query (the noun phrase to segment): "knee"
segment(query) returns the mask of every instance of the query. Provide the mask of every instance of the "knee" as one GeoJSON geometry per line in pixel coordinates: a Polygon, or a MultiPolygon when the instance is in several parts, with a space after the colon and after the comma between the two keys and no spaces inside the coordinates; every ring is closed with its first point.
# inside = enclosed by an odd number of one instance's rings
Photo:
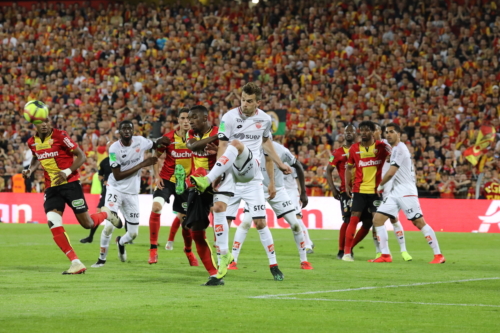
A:
{"type": "Polygon", "coordinates": [[[132,231],[134,232],[130,232],[129,235],[132,239],[135,239],[138,235],[138,231],[132,231]]]}
{"type": "Polygon", "coordinates": [[[383,225],[384,225],[385,221],[387,218],[383,215],[379,213],[376,213],[373,219],[373,224],[375,227],[379,227],[383,225]]]}
{"type": "Polygon", "coordinates": [[[152,208],[152,212],[157,213],[155,214],[160,214],[162,210],[162,206],[160,202],[154,201],[153,204],[152,208]]]}
{"type": "Polygon", "coordinates": [[[266,227],[267,225],[265,219],[257,219],[253,220],[253,221],[257,229],[260,230],[266,227]]]}
{"type": "Polygon", "coordinates": [[[226,211],[226,204],[225,204],[222,202],[215,202],[213,206],[213,211],[216,213],[221,213],[226,211]]]}
{"type": "Polygon", "coordinates": [[[419,219],[412,220],[412,223],[420,230],[424,227],[425,227],[426,224],[424,220],[422,219],[424,218],[417,218],[419,219]]]}
{"type": "Polygon", "coordinates": [[[110,236],[112,234],[114,227],[110,222],[106,222],[106,223],[103,230],[103,234],[106,236],[110,236]]]}
{"type": "Polygon", "coordinates": [[[238,140],[234,140],[229,144],[235,147],[238,151],[239,155],[240,154],[242,153],[245,146],[238,140]]]}

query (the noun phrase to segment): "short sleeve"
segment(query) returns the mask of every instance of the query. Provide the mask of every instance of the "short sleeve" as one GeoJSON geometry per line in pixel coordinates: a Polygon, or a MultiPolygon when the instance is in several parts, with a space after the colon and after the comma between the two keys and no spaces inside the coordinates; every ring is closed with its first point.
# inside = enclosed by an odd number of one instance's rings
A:
{"type": "Polygon", "coordinates": [[[266,126],[263,133],[263,137],[265,138],[269,138],[271,134],[272,125],[272,121],[270,120],[266,122],[266,126]]]}
{"type": "Polygon", "coordinates": [[[66,131],[61,131],[60,134],[61,137],[60,137],[62,145],[66,151],[67,150],[73,152],[78,146],[70,137],[67,133],[66,131]]]}
{"type": "Polygon", "coordinates": [[[352,146],[349,150],[349,156],[347,162],[347,164],[352,165],[356,164],[355,163],[355,159],[356,151],[354,150],[354,146],[352,146]]]}
{"type": "Polygon", "coordinates": [[[118,146],[116,145],[112,145],[109,150],[110,166],[112,168],[116,168],[120,166],[122,164],[120,164],[118,146]]]}
{"type": "Polygon", "coordinates": [[[401,149],[394,148],[392,152],[390,163],[391,166],[395,166],[399,168],[402,164],[404,160],[404,154],[399,150],[401,149]]]}
{"type": "Polygon", "coordinates": [[[219,140],[225,141],[229,141],[230,136],[231,138],[232,130],[232,125],[227,112],[222,118],[221,122],[219,126],[218,135],[219,140]]]}
{"type": "Polygon", "coordinates": [[[141,137],[141,149],[144,150],[148,150],[152,149],[153,145],[153,144],[152,140],[141,137]]]}
{"type": "Polygon", "coordinates": [[[283,162],[287,162],[289,165],[293,165],[296,163],[296,159],[295,157],[287,148],[283,147],[283,151],[281,157],[282,155],[282,160],[283,162]]]}

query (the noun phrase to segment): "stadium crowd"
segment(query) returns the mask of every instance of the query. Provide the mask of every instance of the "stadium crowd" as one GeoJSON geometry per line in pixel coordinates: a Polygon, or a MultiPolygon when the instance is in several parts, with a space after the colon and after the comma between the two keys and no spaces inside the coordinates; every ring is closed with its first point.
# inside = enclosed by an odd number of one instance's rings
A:
{"type": "MultiPolygon", "coordinates": [[[[360,1],[269,0],[252,7],[235,1],[221,1],[218,5],[184,4],[164,5],[105,3],[94,9],[88,3],[74,4],[38,2],[29,9],[15,4],[0,7],[0,191],[12,191],[15,177],[30,163],[31,154],[25,143],[34,133],[33,127],[22,118],[23,104],[36,98],[48,104],[54,126],[66,130],[85,152],[88,158],[81,172],[81,182],[89,193],[100,161],[107,156],[106,143],[116,135],[116,126],[121,120],[132,119],[137,134],[155,137],[175,127],[178,108],[202,104],[210,109],[210,121],[216,126],[223,114],[239,104],[240,89],[246,82],[257,81],[263,90],[262,110],[287,110],[286,135],[275,137],[295,153],[306,170],[306,183],[310,195],[332,195],[324,175],[332,150],[344,144],[344,126],[368,119],[383,125],[393,121],[404,127],[403,139],[414,156],[418,189],[422,197],[474,198],[478,175],[484,173],[483,183],[499,179],[500,145],[492,146],[474,168],[463,156],[465,149],[475,142],[480,125],[492,125],[499,132],[500,92],[500,30],[499,1],[374,0],[360,1]]],[[[38,171],[26,191],[43,192],[43,173],[38,171]]],[[[144,169],[141,191],[151,193],[150,173],[144,169]]]]}

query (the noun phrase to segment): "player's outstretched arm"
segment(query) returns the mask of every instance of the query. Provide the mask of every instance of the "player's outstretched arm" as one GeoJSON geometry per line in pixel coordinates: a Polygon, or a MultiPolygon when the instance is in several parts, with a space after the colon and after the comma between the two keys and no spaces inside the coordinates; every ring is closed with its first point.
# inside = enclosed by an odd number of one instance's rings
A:
{"type": "Polygon", "coordinates": [[[266,171],[269,177],[269,183],[268,188],[269,198],[267,199],[272,199],[275,197],[276,193],[275,183],[274,178],[274,163],[272,159],[268,156],[266,154],[265,159],[266,171]]]}
{"type": "Polygon", "coordinates": [[[154,156],[153,156],[144,160],[144,161],[128,170],[122,171],[121,172],[120,168],[122,166],[112,167],[112,171],[115,178],[118,181],[122,180],[129,177],[135,173],[137,171],[145,167],[156,164],[158,160],[158,158],[154,156]]]}
{"type": "Polygon", "coordinates": [[[304,171],[301,164],[297,159],[293,165],[292,165],[296,170],[299,188],[300,188],[300,200],[302,203],[302,208],[306,207],[308,203],[308,198],[306,193],[305,182],[305,176],[304,171]]]}
{"type": "Polygon", "coordinates": [[[186,147],[192,151],[204,151],[207,145],[208,144],[213,142],[217,140],[219,135],[215,135],[201,140],[197,140],[194,138],[190,139],[187,143],[186,147]]]}
{"type": "Polygon", "coordinates": [[[340,194],[336,187],[334,185],[332,174],[334,168],[330,163],[327,167],[326,173],[327,177],[327,181],[331,190],[332,190],[333,197],[338,200],[340,200],[340,194]]]}
{"type": "Polygon", "coordinates": [[[285,174],[290,174],[292,173],[291,169],[288,165],[284,164],[277,154],[271,140],[268,139],[270,138],[263,138],[263,143],[262,145],[265,152],[276,164],[281,171],[285,174]]]}

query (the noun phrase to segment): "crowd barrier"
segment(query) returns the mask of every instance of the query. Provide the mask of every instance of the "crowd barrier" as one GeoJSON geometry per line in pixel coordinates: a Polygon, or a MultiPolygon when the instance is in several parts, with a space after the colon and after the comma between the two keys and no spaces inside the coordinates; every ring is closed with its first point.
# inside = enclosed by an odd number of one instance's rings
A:
{"type": "MultiPolygon", "coordinates": [[[[436,231],[449,232],[481,232],[500,233],[500,201],[490,200],[427,199],[420,199],[425,219],[436,231]]],[[[42,223],[47,222],[43,207],[44,195],[37,193],[0,193],[0,220],[5,223],[25,223],[29,222],[42,223]]],[[[342,224],[340,203],[332,197],[310,197],[308,206],[303,210],[303,220],[308,229],[321,229],[338,230],[342,224]]],[[[152,195],[139,195],[140,205],[140,225],[148,225],[152,202],[152,195]]],[[[269,206],[266,208],[268,225],[272,228],[288,228],[288,224],[282,219],[276,219],[276,216],[269,206]]],[[[161,219],[161,226],[169,226],[174,218],[172,211],[172,203],[165,205],[161,219]]],[[[86,194],[86,198],[90,213],[95,212],[99,199],[99,195],[86,194]]],[[[66,207],[63,218],[64,224],[78,224],[76,218],[69,207],[66,207]]],[[[404,216],[401,211],[400,218],[405,230],[417,230],[404,216]]],[[[242,204],[233,226],[239,225],[243,214],[242,204]]],[[[387,223],[389,228],[391,223],[387,223]]]]}

